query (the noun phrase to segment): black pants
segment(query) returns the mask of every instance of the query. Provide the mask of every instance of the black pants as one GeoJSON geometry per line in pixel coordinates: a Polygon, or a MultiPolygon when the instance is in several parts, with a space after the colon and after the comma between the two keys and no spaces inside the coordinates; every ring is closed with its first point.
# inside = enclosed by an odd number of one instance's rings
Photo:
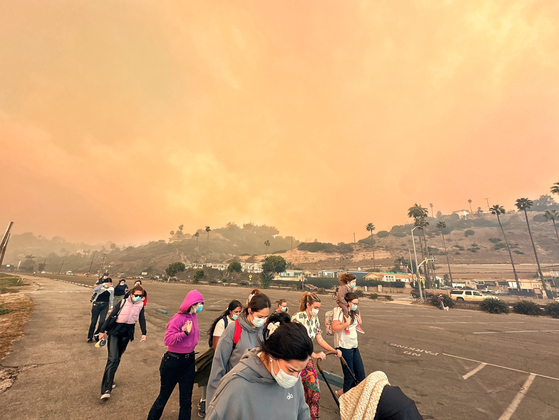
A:
{"type": "Polygon", "coordinates": [[[178,354],[166,352],[163,356],[160,367],[161,383],[160,393],[153,405],[148,416],[148,420],[156,420],[160,419],[165,406],[177,383],[179,384],[179,391],[180,407],[179,420],[191,420],[192,398],[192,394],[195,371],[195,367],[194,352],[187,354],[178,354]]]}
{"type": "Polygon", "coordinates": [[[351,370],[351,372],[349,371],[347,366],[342,363],[342,368],[344,376],[344,380],[343,389],[344,393],[348,391],[356,385],[356,384],[351,373],[353,373],[359,383],[364,380],[366,376],[361,356],[358,348],[348,349],[340,348],[343,357],[351,370]]]}
{"type": "Polygon", "coordinates": [[[125,351],[129,342],[129,336],[127,335],[119,336],[107,335],[107,341],[108,357],[102,382],[101,393],[112,390],[112,385],[114,381],[114,377],[119,366],[121,357],[125,351]]]}
{"type": "Polygon", "coordinates": [[[94,334],[98,334],[101,327],[104,323],[109,307],[109,302],[94,302],[92,306],[91,315],[91,320],[89,329],[88,334],[88,339],[93,339],[94,334]],[[99,320],[99,323],[96,322],[99,320]]]}

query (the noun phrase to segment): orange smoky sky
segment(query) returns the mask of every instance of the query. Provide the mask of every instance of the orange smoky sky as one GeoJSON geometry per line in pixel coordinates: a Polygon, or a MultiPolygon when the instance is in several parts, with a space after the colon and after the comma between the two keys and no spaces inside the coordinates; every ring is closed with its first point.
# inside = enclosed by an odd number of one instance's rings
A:
{"type": "Polygon", "coordinates": [[[75,240],[136,243],[164,237],[182,223],[188,233],[202,227],[251,222],[276,226],[282,235],[339,242],[367,236],[365,225],[372,221],[379,231],[407,221],[407,209],[415,203],[446,213],[472,206],[486,208],[486,198],[509,209],[518,197],[537,198],[559,179],[559,3],[555,1],[472,0],[468,1],[343,1],[339,0],[177,1],[21,1],[0,2],[0,223],[15,222],[15,233],[27,231],[75,240]]]}

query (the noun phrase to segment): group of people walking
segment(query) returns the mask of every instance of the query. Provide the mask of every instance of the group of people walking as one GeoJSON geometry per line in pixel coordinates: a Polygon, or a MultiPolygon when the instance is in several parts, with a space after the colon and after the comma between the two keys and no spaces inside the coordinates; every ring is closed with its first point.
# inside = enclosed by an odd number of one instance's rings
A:
{"type": "MultiPolygon", "coordinates": [[[[208,331],[208,350],[196,359],[194,351],[200,340],[200,329],[197,316],[204,308],[204,298],[198,290],[189,291],[178,311],[168,322],[163,342],[167,347],[160,364],[160,391],[148,414],[148,420],[159,419],[171,394],[178,383],[180,405],[179,420],[191,419],[193,384],[197,383],[202,389],[202,397],[198,406],[198,415],[209,420],[257,419],[270,418],[319,420],[320,416],[320,385],[313,359],[326,359],[325,351],[344,358],[347,363],[342,363],[344,383],[342,392],[346,392],[365,379],[365,372],[358,347],[357,331],[362,322],[358,309],[359,301],[353,291],[355,276],[347,273],[340,276],[341,287],[336,296],[338,307],[334,309],[331,328],[334,334],[334,348],[323,339],[319,315],[322,303],[317,293],[304,292],[300,298],[298,311],[290,316],[287,302],[284,298],[275,302],[275,309],[267,295],[256,289],[251,292],[245,306],[238,300],[232,300],[222,314],[214,320],[208,331]],[[324,351],[314,352],[313,342],[317,343],[324,351]]],[[[146,338],[145,305],[147,293],[139,283],[127,291],[121,281],[118,286],[120,299],[115,304],[115,291],[107,274],[94,289],[92,317],[88,340],[93,339],[94,319],[104,318],[109,307],[113,310],[97,329],[98,339],[107,341],[108,357],[101,385],[101,399],[107,399],[116,385],[114,378],[122,356],[129,342],[134,340],[134,325],[139,322],[144,342],[146,338]],[[99,299],[108,307],[105,311],[97,309],[99,299]]]]}

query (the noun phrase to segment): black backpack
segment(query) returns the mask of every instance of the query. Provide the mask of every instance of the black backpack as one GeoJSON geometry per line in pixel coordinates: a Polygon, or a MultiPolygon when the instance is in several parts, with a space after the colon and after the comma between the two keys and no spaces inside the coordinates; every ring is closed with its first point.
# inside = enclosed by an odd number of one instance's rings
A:
{"type": "MultiPolygon", "coordinates": [[[[211,333],[209,337],[208,343],[209,347],[212,347],[213,343],[213,334],[215,330],[215,325],[214,328],[211,333]]],[[[229,316],[225,315],[220,318],[224,320],[224,329],[226,329],[228,325],[228,317],[229,316]]],[[[217,323],[216,324],[217,326],[217,323]]]]}

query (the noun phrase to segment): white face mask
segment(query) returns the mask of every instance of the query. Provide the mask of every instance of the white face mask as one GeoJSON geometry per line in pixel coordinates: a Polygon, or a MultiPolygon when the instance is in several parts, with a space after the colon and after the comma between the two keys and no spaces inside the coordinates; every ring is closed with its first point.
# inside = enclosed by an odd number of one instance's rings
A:
{"type": "Polygon", "coordinates": [[[319,311],[320,310],[316,308],[311,310],[311,315],[316,316],[318,315],[319,311]]]}
{"type": "Polygon", "coordinates": [[[295,377],[295,376],[290,375],[283,371],[279,365],[279,360],[278,363],[279,371],[277,375],[274,373],[273,364],[273,359],[270,359],[271,367],[271,371],[272,375],[278,384],[282,387],[288,389],[293,387],[300,380],[299,375],[295,377]]]}
{"type": "Polygon", "coordinates": [[[265,323],[266,322],[266,318],[256,318],[253,314],[253,319],[251,323],[256,327],[258,328],[262,327],[265,323]]]}

